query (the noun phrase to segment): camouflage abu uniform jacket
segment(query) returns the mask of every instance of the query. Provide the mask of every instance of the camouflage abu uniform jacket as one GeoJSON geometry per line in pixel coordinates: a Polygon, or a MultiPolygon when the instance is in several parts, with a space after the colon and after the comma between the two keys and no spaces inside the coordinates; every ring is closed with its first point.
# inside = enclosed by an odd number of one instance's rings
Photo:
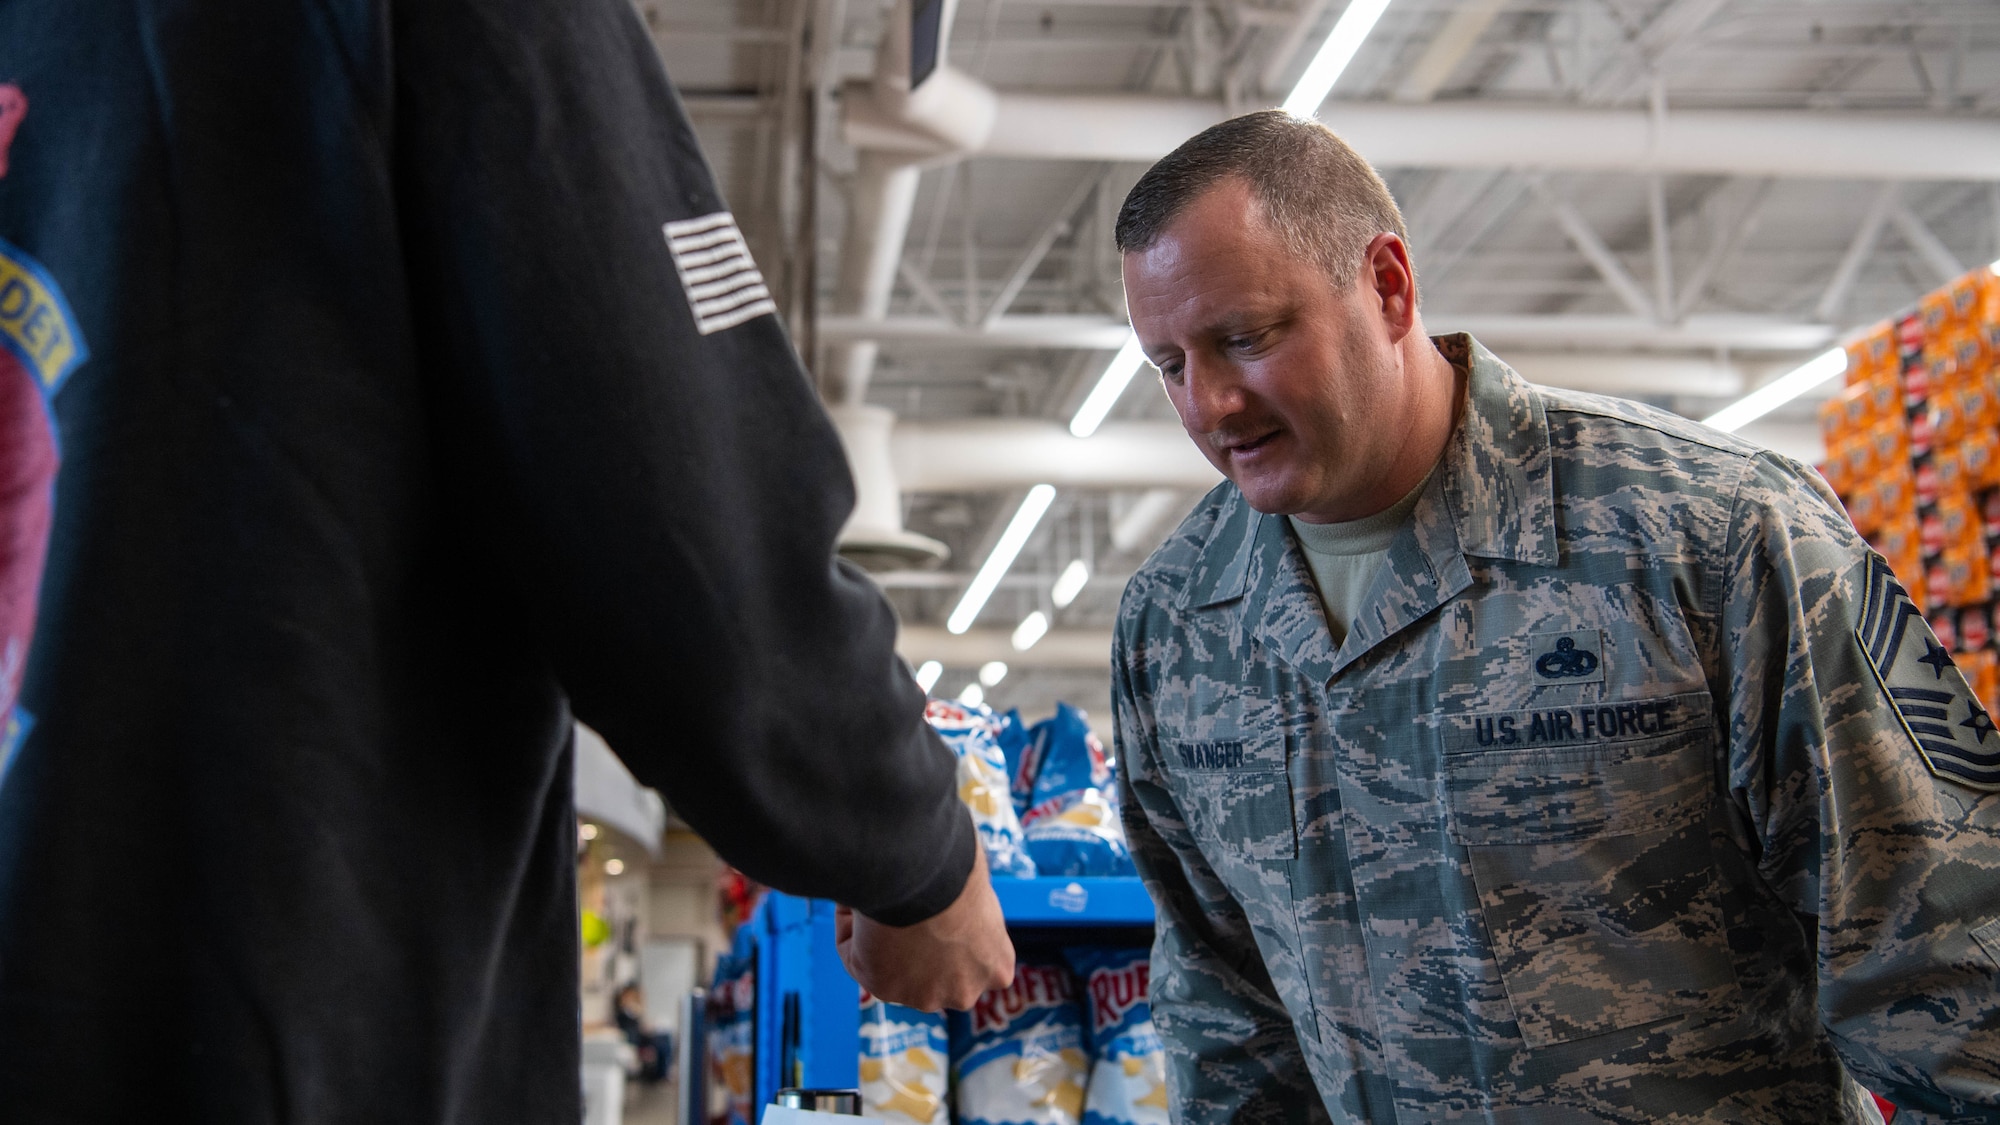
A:
{"type": "Polygon", "coordinates": [[[1471,375],[1465,418],[1341,648],[1334,648],[1307,568],[1281,517],[1259,516],[1230,484],[1214,490],[1128,585],[1116,633],[1113,686],[1128,835],[1159,914],[1152,998],[1179,1122],[1252,1122],[1775,1123],[1878,1121],[1846,1066],[1915,1121],[2000,1116],[2000,797],[1956,782],[2000,777],[2000,738],[1907,600],[1808,468],[1642,405],[1533,387],[1463,335],[1438,346],[1471,375]]]}

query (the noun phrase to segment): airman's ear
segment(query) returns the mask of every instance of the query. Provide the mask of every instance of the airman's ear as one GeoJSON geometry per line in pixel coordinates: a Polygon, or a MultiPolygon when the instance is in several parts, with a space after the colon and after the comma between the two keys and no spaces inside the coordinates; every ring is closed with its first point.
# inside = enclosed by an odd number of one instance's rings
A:
{"type": "Polygon", "coordinates": [[[1414,327],[1417,317],[1418,292],[1414,269],[1404,239],[1393,233],[1384,232],[1371,240],[1364,254],[1363,277],[1370,285],[1391,333],[1393,342],[1400,342],[1414,327]]]}

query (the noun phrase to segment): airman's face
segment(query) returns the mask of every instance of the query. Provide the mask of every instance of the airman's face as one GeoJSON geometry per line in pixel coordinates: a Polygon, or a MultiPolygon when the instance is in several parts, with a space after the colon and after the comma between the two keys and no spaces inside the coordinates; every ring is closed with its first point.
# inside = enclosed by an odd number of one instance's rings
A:
{"type": "Polygon", "coordinates": [[[1132,325],[1192,441],[1258,511],[1326,522],[1364,517],[1398,498],[1380,498],[1380,486],[1409,427],[1412,397],[1370,268],[1362,268],[1353,285],[1337,290],[1319,265],[1294,255],[1267,223],[1247,183],[1230,179],[1189,204],[1151,248],[1124,256],[1123,273],[1132,325]]]}

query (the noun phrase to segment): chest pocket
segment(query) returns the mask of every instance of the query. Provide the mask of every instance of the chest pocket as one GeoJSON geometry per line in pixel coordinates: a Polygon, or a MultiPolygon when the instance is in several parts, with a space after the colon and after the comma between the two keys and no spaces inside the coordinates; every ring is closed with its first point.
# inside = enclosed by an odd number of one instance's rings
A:
{"type": "Polygon", "coordinates": [[[1492,748],[1445,754],[1451,837],[1467,848],[1483,915],[1522,1037],[1530,1047],[1544,1047],[1660,1020],[1715,1004],[1737,988],[1710,853],[1707,819],[1712,803],[1711,753],[1713,720],[1705,692],[1641,705],[1685,718],[1663,734],[1664,722],[1598,726],[1630,737],[1586,745],[1492,748]]]}
{"type": "Polygon", "coordinates": [[[1267,737],[1258,740],[1224,737],[1172,743],[1166,747],[1172,790],[1191,831],[1218,872],[1233,860],[1284,861],[1297,858],[1297,839],[1291,786],[1283,741],[1267,737]]]}

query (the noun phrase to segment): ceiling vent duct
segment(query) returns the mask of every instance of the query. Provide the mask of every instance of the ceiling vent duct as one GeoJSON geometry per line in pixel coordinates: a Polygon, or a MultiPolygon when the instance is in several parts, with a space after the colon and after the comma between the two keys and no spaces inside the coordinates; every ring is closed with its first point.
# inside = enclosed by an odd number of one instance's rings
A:
{"type": "Polygon", "coordinates": [[[839,554],[867,571],[880,572],[938,566],[950,553],[943,542],[904,530],[901,512],[901,495],[890,453],[890,438],[896,415],[886,408],[862,405],[840,405],[828,409],[842,442],[855,483],[857,505],[838,539],[839,554]]]}

